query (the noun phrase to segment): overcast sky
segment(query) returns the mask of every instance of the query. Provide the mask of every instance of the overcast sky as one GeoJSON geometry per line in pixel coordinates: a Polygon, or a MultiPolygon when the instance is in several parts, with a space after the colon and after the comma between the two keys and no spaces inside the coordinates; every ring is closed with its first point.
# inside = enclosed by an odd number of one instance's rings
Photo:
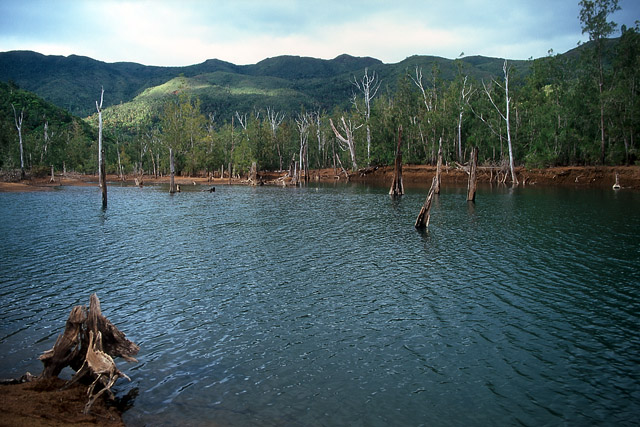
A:
{"type": "MultiPolygon", "coordinates": [[[[396,63],[412,55],[434,55],[454,59],[464,52],[465,56],[480,55],[513,59],[537,58],[547,55],[549,48],[560,54],[575,47],[579,41],[588,41],[588,35],[581,33],[578,0],[424,0],[420,1],[402,0],[259,0],[179,0],[128,1],[110,0],[0,0],[0,51],[31,50],[46,54],[64,55],[77,54],[108,62],[129,61],[150,65],[176,66],[196,64],[214,58],[238,64],[252,64],[266,58],[281,55],[296,55],[330,59],[344,53],[356,56],[371,56],[388,63],[396,63]]],[[[616,22],[632,28],[640,17],[640,0],[619,0],[622,10],[611,17],[616,22]]]]}

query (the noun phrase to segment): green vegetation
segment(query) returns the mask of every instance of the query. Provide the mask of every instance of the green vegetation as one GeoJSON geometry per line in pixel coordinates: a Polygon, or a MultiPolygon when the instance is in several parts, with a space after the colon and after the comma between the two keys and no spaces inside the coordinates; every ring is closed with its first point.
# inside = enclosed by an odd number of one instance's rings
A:
{"type": "Polygon", "coordinates": [[[22,110],[25,116],[22,127],[25,147],[25,166],[37,175],[49,173],[51,164],[58,171],[62,170],[82,172],[93,172],[97,166],[97,151],[94,134],[97,134],[89,124],[58,107],[41,99],[34,94],[20,89],[13,85],[0,82],[0,168],[4,170],[20,168],[18,136],[12,104],[19,116],[22,110]]]}
{"type": "MultiPolygon", "coordinates": [[[[351,165],[350,155],[329,126],[330,117],[339,128],[342,116],[352,127],[358,164],[384,165],[393,164],[398,125],[403,127],[403,158],[406,163],[434,163],[441,142],[446,162],[464,162],[474,145],[479,147],[479,163],[504,165],[508,160],[505,122],[491,102],[502,108],[506,105],[502,59],[467,56],[453,61],[435,57],[413,56],[397,64],[384,64],[372,58],[356,58],[345,55],[329,60],[288,56],[267,59],[254,65],[240,66],[214,60],[186,68],[147,67],[128,63],[107,64],[81,57],[47,57],[29,52],[0,53],[0,79],[15,82],[31,92],[19,89],[14,83],[0,83],[0,168],[9,169],[19,167],[18,140],[11,104],[25,111],[24,135],[27,168],[63,168],[91,173],[97,169],[95,104],[102,83],[105,88],[104,120],[107,172],[169,174],[169,147],[175,153],[177,173],[199,174],[232,167],[236,173],[246,172],[254,160],[263,169],[288,168],[293,161],[300,161],[301,139],[296,120],[309,120],[306,156],[310,168],[333,167],[336,153],[343,165],[351,165]],[[371,146],[368,154],[363,93],[353,84],[362,78],[367,68],[382,85],[371,103],[370,120],[371,146]],[[60,108],[89,117],[80,121],[60,108]],[[285,118],[276,124],[272,119],[274,111],[285,118]],[[48,123],[49,139],[45,143],[44,124],[48,123]],[[54,102],[58,108],[37,96],[54,102]]],[[[591,41],[569,52],[528,61],[509,61],[510,128],[516,164],[532,167],[589,164],[634,164],[638,159],[637,138],[640,116],[637,94],[640,65],[640,28],[622,28],[621,38],[606,39],[616,26],[605,19],[617,3],[583,0],[583,29],[590,34],[591,41]]]]}

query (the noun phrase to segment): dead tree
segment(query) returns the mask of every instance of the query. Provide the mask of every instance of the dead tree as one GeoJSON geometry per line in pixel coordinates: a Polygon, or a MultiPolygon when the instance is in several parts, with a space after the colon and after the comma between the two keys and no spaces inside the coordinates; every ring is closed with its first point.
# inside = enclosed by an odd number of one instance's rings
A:
{"type": "MultiPolygon", "coordinates": [[[[370,165],[371,137],[370,127],[369,123],[371,111],[371,101],[376,95],[381,83],[374,71],[370,77],[368,74],[368,68],[365,68],[364,75],[359,82],[354,75],[353,83],[363,95],[365,110],[363,114],[365,119],[367,136],[367,165],[370,165]]],[[[354,94],[352,102],[357,106],[355,96],[354,94]]]]}
{"type": "Polygon", "coordinates": [[[173,148],[169,146],[170,166],[170,194],[174,194],[176,192],[175,179],[175,165],[173,148]]]}
{"type": "Polygon", "coordinates": [[[254,161],[251,166],[249,174],[249,178],[248,180],[250,184],[254,186],[258,185],[257,172],[257,163],[254,161]]]}
{"type": "Polygon", "coordinates": [[[510,68],[508,64],[506,59],[503,64],[504,80],[504,87],[494,80],[494,83],[505,91],[505,102],[506,106],[504,114],[502,111],[495,103],[490,91],[483,81],[483,88],[490,102],[503,120],[505,121],[506,127],[507,139],[509,155],[509,163],[512,181],[513,185],[518,185],[518,181],[515,173],[510,124],[510,112],[511,98],[509,92],[509,78],[510,68]]]}
{"type": "Polygon", "coordinates": [[[465,110],[465,106],[468,105],[470,97],[473,92],[471,84],[467,89],[467,84],[468,76],[465,76],[463,80],[462,87],[460,93],[459,104],[458,102],[459,113],[457,126],[458,146],[458,157],[459,161],[462,161],[462,132],[461,132],[463,116],[465,110]]]}
{"type": "Polygon", "coordinates": [[[478,148],[474,147],[471,152],[470,156],[469,167],[468,188],[467,197],[467,201],[475,202],[475,196],[477,185],[477,168],[478,148]]]}
{"type": "Polygon", "coordinates": [[[277,129],[281,124],[285,116],[284,113],[277,112],[273,109],[267,106],[267,116],[268,120],[271,130],[272,143],[276,148],[278,153],[279,161],[279,170],[283,170],[283,160],[280,145],[277,140],[277,129]]]}
{"type": "Polygon", "coordinates": [[[24,107],[21,111],[19,118],[18,117],[15,108],[13,104],[11,104],[14,112],[15,125],[18,131],[19,139],[20,165],[21,163],[21,179],[24,180],[25,178],[24,155],[23,148],[22,127],[24,115],[24,107]]]}
{"type": "Polygon", "coordinates": [[[85,363],[91,373],[97,376],[93,383],[89,386],[88,393],[89,399],[83,410],[83,414],[88,414],[95,400],[106,391],[110,392],[111,387],[114,385],[116,380],[121,377],[131,381],[127,375],[118,370],[112,357],[102,351],[102,333],[98,332],[94,343],[94,335],[93,331],[89,331],[89,342],[85,359],[85,363]],[[103,387],[97,393],[93,393],[95,386],[99,381],[103,387]]]}
{"type": "Polygon", "coordinates": [[[307,113],[298,114],[298,118],[295,119],[296,125],[298,129],[300,136],[299,162],[300,168],[300,175],[304,174],[304,181],[307,182],[309,181],[308,152],[308,142],[309,128],[311,124],[311,115],[307,113]]]}
{"type": "Polygon", "coordinates": [[[63,334],[59,336],[53,348],[43,353],[39,358],[43,362],[44,368],[40,378],[48,378],[57,377],[64,367],[70,367],[76,371],[72,378],[64,387],[68,387],[79,381],[87,379],[91,382],[88,392],[90,397],[85,408],[86,414],[97,397],[105,392],[111,393],[110,389],[118,378],[122,377],[129,378],[116,368],[113,358],[120,357],[131,362],[138,362],[134,357],[140,349],[137,345],[126,338],[124,333],[119,330],[102,314],[99,300],[95,292],[91,295],[88,312],[85,306],[75,306],[71,311],[63,334]],[[99,382],[103,388],[93,396],[93,390],[99,382]]]}
{"type": "Polygon", "coordinates": [[[432,199],[435,192],[435,188],[437,180],[437,176],[433,176],[432,183],[428,195],[420,211],[415,223],[415,228],[419,229],[423,229],[428,228],[429,223],[430,219],[430,211],[432,203],[432,199]]]}
{"type": "Polygon", "coordinates": [[[398,129],[398,139],[395,162],[394,172],[393,179],[389,193],[390,195],[395,196],[399,196],[404,194],[403,182],[402,177],[402,125],[400,125],[398,129]]]}
{"type": "Polygon", "coordinates": [[[440,194],[441,179],[442,155],[442,139],[440,136],[439,143],[438,158],[437,163],[436,176],[437,180],[436,185],[435,191],[434,189],[435,194],[440,194]]]}
{"type": "Polygon", "coordinates": [[[354,126],[350,119],[348,122],[348,126],[343,116],[340,118],[342,123],[341,128],[345,135],[344,137],[336,128],[333,123],[331,118],[329,119],[331,127],[336,137],[341,144],[342,149],[348,148],[351,156],[352,164],[352,170],[355,171],[358,169],[356,158],[354,137],[352,133],[363,125],[354,126]]]}
{"type": "Polygon", "coordinates": [[[99,177],[99,185],[101,189],[102,193],[102,208],[105,209],[107,208],[107,196],[106,175],[105,168],[104,151],[102,141],[102,132],[103,128],[102,117],[102,109],[104,90],[102,87],[101,92],[100,104],[96,100],[96,106],[98,113],[99,124],[98,145],[98,155],[99,177]]]}
{"type": "MultiPolygon", "coordinates": [[[[47,153],[48,148],[50,141],[51,138],[49,134],[49,129],[48,122],[44,116],[45,120],[44,126],[43,143],[42,150],[40,154],[40,162],[43,163],[44,161],[45,156],[47,153]]],[[[51,137],[55,134],[52,132],[51,137]]]]}

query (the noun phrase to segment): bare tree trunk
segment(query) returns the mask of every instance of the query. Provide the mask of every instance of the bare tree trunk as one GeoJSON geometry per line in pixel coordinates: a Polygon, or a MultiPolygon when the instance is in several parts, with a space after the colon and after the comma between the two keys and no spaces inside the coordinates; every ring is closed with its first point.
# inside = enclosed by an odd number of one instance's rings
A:
{"type": "Polygon", "coordinates": [[[176,192],[175,183],[175,173],[174,154],[173,150],[170,146],[169,148],[170,164],[170,194],[174,194],[176,192]]]}
{"type": "Polygon", "coordinates": [[[505,84],[506,110],[506,119],[505,117],[506,124],[508,145],[510,166],[512,181],[513,185],[518,185],[518,181],[515,173],[513,152],[511,135],[510,126],[510,109],[511,99],[509,95],[509,70],[507,66],[507,61],[505,60],[503,68],[504,72],[505,84]]]}
{"type": "Polygon", "coordinates": [[[50,182],[53,183],[55,182],[54,169],[53,163],[51,166],[51,175],[50,182]]]}
{"type": "MultiPolygon", "coordinates": [[[[500,116],[506,123],[507,138],[509,155],[509,163],[513,185],[518,185],[518,181],[515,174],[514,159],[512,145],[510,122],[510,109],[511,99],[509,93],[509,73],[510,69],[507,64],[507,60],[505,60],[503,67],[505,84],[503,88],[505,91],[505,95],[506,111],[504,115],[495,103],[487,86],[483,84],[484,91],[493,106],[500,116]]],[[[489,125],[490,129],[497,135],[498,135],[495,131],[489,124],[489,123],[476,113],[476,115],[484,122],[489,125]]],[[[502,137],[500,134],[501,148],[501,154],[502,152],[502,137]]],[[[495,80],[493,81],[499,86],[501,86],[495,80]]]]}
{"type": "Polygon", "coordinates": [[[252,162],[251,169],[250,167],[249,180],[250,184],[254,186],[258,185],[257,174],[257,164],[256,162],[252,162]]]}
{"type": "Polygon", "coordinates": [[[471,152],[470,156],[469,167],[468,190],[467,197],[467,201],[475,201],[475,196],[477,184],[477,166],[478,148],[474,147],[471,152]]]}
{"type": "Polygon", "coordinates": [[[458,158],[462,163],[462,151],[461,132],[461,127],[462,123],[463,113],[464,112],[460,111],[458,121],[458,158]]]}
{"type": "Polygon", "coordinates": [[[20,117],[18,118],[15,108],[12,103],[12,107],[14,112],[14,118],[16,127],[18,131],[19,137],[19,150],[20,154],[21,174],[21,179],[24,180],[26,175],[25,173],[24,160],[23,144],[22,131],[22,126],[24,113],[24,109],[21,110],[20,117]]]}
{"type": "Polygon", "coordinates": [[[437,179],[434,175],[432,182],[428,195],[420,211],[415,223],[415,228],[420,229],[428,228],[429,223],[430,219],[430,211],[432,203],[432,199],[435,192],[435,188],[437,179]]]}
{"type": "Polygon", "coordinates": [[[398,129],[398,139],[394,171],[393,179],[389,193],[391,195],[395,196],[399,196],[404,194],[403,182],[402,177],[402,125],[400,125],[398,129]]]}
{"type": "MultiPolygon", "coordinates": [[[[370,166],[371,139],[371,135],[369,123],[371,111],[371,101],[376,95],[381,83],[374,71],[370,77],[368,74],[368,68],[365,68],[364,76],[359,83],[354,75],[354,80],[353,84],[360,90],[363,95],[365,106],[365,110],[364,114],[365,118],[367,135],[367,165],[370,166]]],[[[353,101],[355,105],[355,97],[353,101]]]]}
{"type": "Polygon", "coordinates": [[[280,125],[285,117],[284,113],[280,113],[269,107],[267,107],[267,117],[271,128],[272,134],[272,142],[275,146],[277,150],[279,159],[279,170],[283,170],[283,162],[281,150],[280,145],[277,140],[277,130],[280,125]]]}
{"type": "Polygon", "coordinates": [[[353,131],[362,125],[358,126],[354,130],[350,119],[348,127],[344,117],[341,117],[342,125],[342,129],[347,137],[342,136],[336,128],[333,123],[331,118],[329,119],[331,127],[337,139],[348,147],[351,156],[352,164],[352,170],[357,170],[358,168],[356,160],[355,145],[353,135],[353,131]]]}
{"type": "Polygon", "coordinates": [[[100,104],[96,101],[96,107],[98,112],[99,122],[98,148],[99,154],[99,185],[102,191],[102,208],[105,209],[107,208],[107,194],[106,177],[105,166],[104,151],[102,141],[102,131],[103,127],[102,118],[102,109],[104,90],[102,87],[101,91],[101,95],[100,104]]]}
{"type": "Polygon", "coordinates": [[[439,142],[439,146],[437,163],[436,176],[437,180],[436,185],[435,191],[434,189],[435,194],[440,194],[441,179],[442,155],[442,139],[440,136],[439,142]]]}

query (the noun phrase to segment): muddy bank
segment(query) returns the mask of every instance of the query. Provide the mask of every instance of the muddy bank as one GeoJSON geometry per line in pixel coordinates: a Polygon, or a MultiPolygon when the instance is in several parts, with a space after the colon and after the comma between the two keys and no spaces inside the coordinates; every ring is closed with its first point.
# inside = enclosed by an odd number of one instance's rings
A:
{"type": "MultiPolygon", "coordinates": [[[[617,172],[621,188],[640,190],[640,166],[571,166],[540,169],[528,169],[521,167],[516,170],[520,185],[555,186],[572,186],[586,188],[612,188],[617,172]]],[[[98,186],[97,175],[77,175],[56,176],[53,183],[49,178],[30,179],[14,182],[0,181],[0,192],[45,191],[61,186],[98,186]]],[[[393,166],[366,168],[349,174],[349,182],[360,182],[386,186],[391,184],[393,173],[393,166]]],[[[403,179],[406,187],[428,187],[436,171],[435,166],[415,165],[403,165],[403,179]]],[[[246,178],[233,178],[181,177],[175,177],[175,182],[181,186],[212,186],[249,184],[246,178]]],[[[331,168],[310,170],[310,182],[346,182],[346,173],[331,168]]],[[[444,167],[442,173],[442,184],[466,185],[467,175],[465,171],[455,167],[444,167]]],[[[291,182],[286,172],[275,172],[263,171],[258,174],[258,180],[265,185],[287,185],[291,182]]],[[[482,183],[496,182],[502,176],[498,170],[479,166],[478,171],[478,181],[482,183]]],[[[122,180],[116,175],[107,175],[108,185],[135,185],[135,177],[127,176],[122,180]]],[[[159,177],[143,176],[142,185],[168,184],[169,177],[159,177]]]]}
{"type": "MultiPolygon", "coordinates": [[[[615,182],[617,172],[621,187],[631,189],[640,189],[640,166],[621,166],[617,167],[601,166],[577,166],[575,167],[561,167],[542,169],[528,169],[521,167],[516,169],[516,175],[521,185],[554,186],[568,186],[602,188],[611,188],[615,182]]],[[[404,165],[402,172],[405,186],[428,186],[436,171],[435,166],[412,165],[404,165]]],[[[382,167],[368,172],[366,171],[351,176],[351,182],[366,182],[390,185],[393,175],[393,167],[382,167]]],[[[458,168],[443,168],[441,176],[443,184],[456,184],[465,185],[469,176],[466,172],[458,168]]],[[[497,170],[478,166],[478,182],[495,182],[502,177],[497,170]]],[[[510,183],[509,177],[506,184],[510,183]]]]}
{"type": "Polygon", "coordinates": [[[124,426],[120,412],[116,407],[108,406],[104,399],[100,399],[95,402],[88,415],[84,415],[82,411],[87,401],[86,386],[77,384],[66,390],[59,390],[66,382],[58,378],[44,380],[37,380],[25,383],[0,386],[0,426],[36,426],[104,426],[115,427],[124,426]]]}

